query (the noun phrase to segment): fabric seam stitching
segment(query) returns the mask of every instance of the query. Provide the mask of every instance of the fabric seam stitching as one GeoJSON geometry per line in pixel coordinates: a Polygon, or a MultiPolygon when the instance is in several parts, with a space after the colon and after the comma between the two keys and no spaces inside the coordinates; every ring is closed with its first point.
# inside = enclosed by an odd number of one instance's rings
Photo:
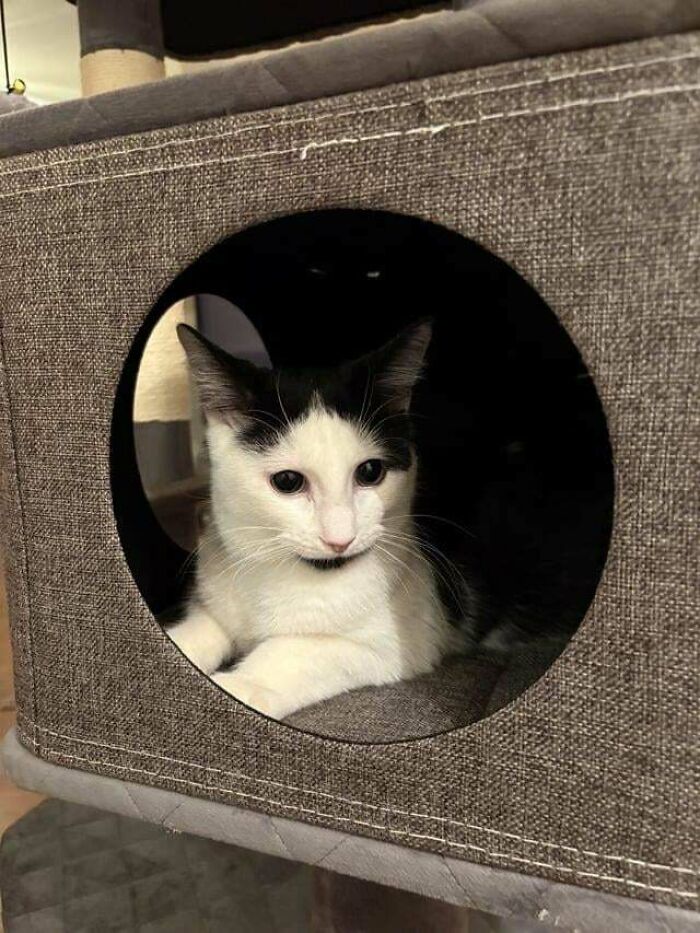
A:
{"type": "MultiPolygon", "coordinates": [[[[20,461],[17,455],[17,444],[15,428],[14,409],[10,387],[10,380],[7,365],[7,358],[4,327],[0,324],[0,362],[4,376],[4,383],[7,408],[10,448],[13,465],[15,491],[18,506],[22,547],[22,562],[24,569],[25,581],[25,606],[26,616],[22,627],[26,630],[31,672],[31,700],[32,714],[35,721],[38,717],[36,679],[33,638],[31,621],[32,615],[32,604],[30,588],[30,571],[29,550],[27,546],[25,507],[19,473],[19,465],[20,461]]],[[[28,724],[33,725],[30,719],[28,724]]]]}
{"type": "MultiPolygon", "coordinates": [[[[135,153],[156,151],[176,146],[215,140],[223,140],[259,130],[276,129],[307,123],[317,123],[323,120],[338,119],[378,112],[386,112],[410,107],[450,101],[531,87],[546,86],[562,81],[634,69],[639,70],[656,65],[700,59],[700,53],[690,52],[675,56],[659,57],[636,62],[625,62],[604,68],[586,69],[522,82],[503,85],[493,88],[473,89],[425,98],[417,98],[397,103],[315,115],[284,121],[262,123],[236,129],[180,139],[173,139],[146,146],[126,148],[112,152],[93,152],[82,158],[55,160],[33,166],[21,167],[0,173],[0,178],[7,178],[18,174],[51,170],[56,168],[105,158],[127,156],[135,153]]],[[[301,101],[298,106],[308,103],[301,101]]],[[[233,116],[243,116],[245,112],[233,116]]]]}
{"type": "Polygon", "coordinates": [[[299,154],[301,161],[306,159],[310,151],[342,145],[360,145],[366,142],[416,135],[433,137],[450,129],[482,124],[488,122],[555,113],[579,107],[591,107],[624,103],[628,101],[700,90],[700,84],[686,84],[642,89],[608,97],[579,99],[562,103],[558,105],[481,114],[477,117],[439,124],[419,126],[356,137],[343,137],[329,140],[311,141],[305,144],[282,149],[256,150],[233,157],[209,159],[160,166],[109,175],[95,176],[54,184],[21,189],[0,195],[0,201],[48,191],[83,187],[120,179],[144,177],[161,173],[166,174],[185,169],[200,168],[212,165],[218,166],[261,159],[267,156],[299,154]]]}
{"type": "MultiPolygon", "coordinates": [[[[31,722],[22,712],[21,717],[36,731],[77,744],[132,754],[193,768],[215,774],[219,774],[281,789],[308,794],[317,797],[324,797],[337,802],[396,815],[420,819],[427,819],[473,831],[483,832],[526,843],[570,852],[574,854],[629,864],[634,866],[696,876],[700,876],[700,870],[648,862],[623,856],[600,853],[590,850],[534,839],[516,834],[425,813],[419,813],[377,805],[340,796],[267,779],[249,776],[239,772],[233,772],[196,763],[126,747],[82,739],[48,729],[31,722]]],[[[30,740],[40,749],[39,743],[30,740]]],[[[138,773],[142,769],[133,769],[138,773]]],[[[194,786],[200,786],[197,781],[194,786]]],[[[152,772],[141,771],[148,774],[152,772]]],[[[200,785],[206,787],[212,785],[200,785]]]]}
{"type": "MultiPolygon", "coordinates": [[[[560,865],[528,859],[506,853],[497,852],[474,844],[453,842],[442,837],[416,833],[409,830],[399,830],[385,825],[327,813],[293,804],[286,804],[263,797],[214,785],[206,784],[172,776],[166,776],[170,781],[255,801],[297,812],[310,814],[322,818],[380,830],[396,836],[436,842],[453,848],[478,852],[491,858],[495,858],[540,868],[544,868],[573,875],[574,877],[589,878],[623,885],[628,887],[672,894],[685,899],[698,900],[700,896],[694,892],[663,886],[651,885],[625,878],[591,872],[560,865]]],[[[45,754],[64,759],[86,763],[116,770],[147,775],[151,777],[163,777],[162,772],[155,772],[68,754],[40,746],[29,737],[18,731],[23,738],[41,749],[45,754]]]]}

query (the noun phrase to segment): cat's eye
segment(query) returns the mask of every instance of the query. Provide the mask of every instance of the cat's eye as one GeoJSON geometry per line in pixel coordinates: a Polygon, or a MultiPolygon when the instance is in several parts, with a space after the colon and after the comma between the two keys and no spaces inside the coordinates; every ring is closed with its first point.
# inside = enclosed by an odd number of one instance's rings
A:
{"type": "Polygon", "coordinates": [[[379,459],[369,459],[358,466],[355,471],[355,480],[359,486],[371,486],[378,485],[383,479],[386,473],[386,469],[384,463],[379,459]]]}
{"type": "Polygon", "coordinates": [[[291,494],[301,491],[304,487],[306,482],[304,475],[296,471],[290,470],[284,470],[276,473],[271,476],[271,482],[275,489],[280,492],[286,494],[291,494]]]}

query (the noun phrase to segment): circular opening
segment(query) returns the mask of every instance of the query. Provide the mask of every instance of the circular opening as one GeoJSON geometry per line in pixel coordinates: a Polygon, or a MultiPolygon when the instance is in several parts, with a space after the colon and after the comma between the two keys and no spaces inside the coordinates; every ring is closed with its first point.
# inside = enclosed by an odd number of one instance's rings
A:
{"type": "Polygon", "coordinates": [[[602,572],[612,527],[613,467],[604,412],[580,354],[551,309],[514,269],[473,241],[424,220],[381,212],[334,210],[286,216],[245,230],[215,246],[182,272],[158,301],[133,343],[117,394],[112,437],[112,476],[115,513],[126,559],[145,600],[184,653],[222,687],[253,708],[305,731],[351,741],[395,742],[458,728],[492,713],[526,690],[557,657],[584,617],[602,572]],[[176,326],[191,325],[178,342],[176,326]]]}

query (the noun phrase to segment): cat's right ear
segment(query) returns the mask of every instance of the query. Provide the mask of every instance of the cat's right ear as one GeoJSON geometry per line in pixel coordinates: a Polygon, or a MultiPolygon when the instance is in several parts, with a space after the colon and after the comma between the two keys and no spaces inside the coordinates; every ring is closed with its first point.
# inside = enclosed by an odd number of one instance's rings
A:
{"type": "Polygon", "coordinates": [[[376,373],[375,377],[377,386],[387,398],[390,405],[401,411],[408,411],[413,390],[421,375],[427,350],[432,337],[432,323],[428,320],[423,320],[406,328],[371,356],[376,373]]]}
{"type": "Polygon", "coordinates": [[[190,370],[194,379],[203,411],[208,418],[231,422],[239,421],[253,404],[258,370],[253,364],[235,358],[208,340],[192,327],[182,323],[177,326],[177,335],[186,353],[190,370]]]}

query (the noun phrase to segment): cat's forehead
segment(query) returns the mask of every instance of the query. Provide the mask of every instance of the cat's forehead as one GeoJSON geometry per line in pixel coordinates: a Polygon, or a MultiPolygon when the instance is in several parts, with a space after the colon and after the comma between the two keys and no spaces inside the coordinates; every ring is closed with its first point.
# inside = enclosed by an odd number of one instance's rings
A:
{"type": "Polygon", "coordinates": [[[315,461],[340,464],[379,456],[395,469],[407,469],[412,461],[410,420],[406,412],[388,407],[387,400],[367,382],[366,373],[360,381],[339,370],[337,374],[299,373],[270,373],[243,422],[238,438],[240,444],[266,456],[271,464],[287,459],[290,469],[294,460],[300,468],[306,468],[315,461]]]}
{"type": "Polygon", "coordinates": [[[311,463],[320,465],[330,460],[337,462],[354,461],[359,457],[367,456],[376,450],[376,446],[371,437],[356,420],[342,417],[336,412],[319,404],[314,404],[299,418],[289,424],[285,431],[281,432],[275,453],[282,455],[293,455],[311,463]]]}

